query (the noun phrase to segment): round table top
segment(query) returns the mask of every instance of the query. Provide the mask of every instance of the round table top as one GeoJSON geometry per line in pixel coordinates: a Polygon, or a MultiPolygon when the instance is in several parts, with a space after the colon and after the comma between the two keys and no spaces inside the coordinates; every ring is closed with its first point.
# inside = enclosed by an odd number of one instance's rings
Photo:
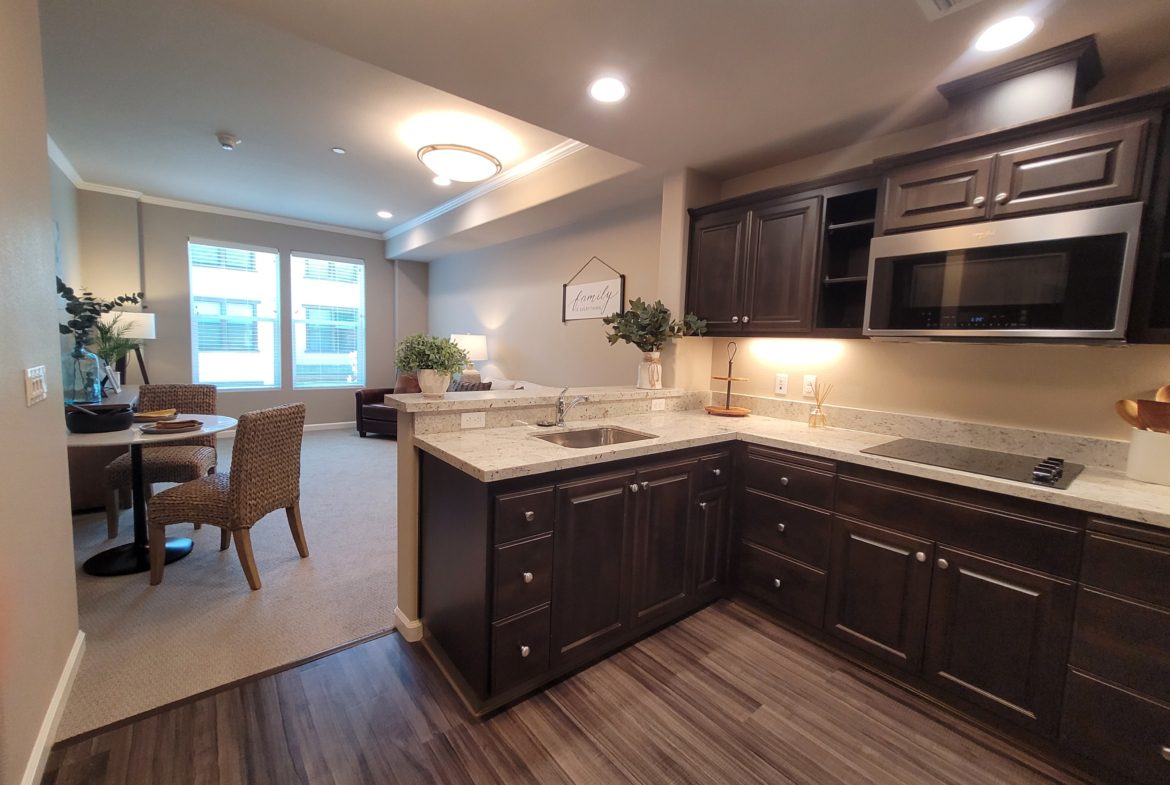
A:
{"type": "Polygon", "coordinates": [[[141,433],[141,426],[149,423],[134,423],[129,429],[102,433],[77,433],[67,432],[67,447],[93,447],[131,445],[135,444],[150,445],[179,442],[195,437],[202,436],[231,429],[237,425],[237,420],[227,416],[179,413],[175,419],[198,419],[204,424],[199,431],[188,431],[176,434],[166,434],[158,435],[141,433]]]}

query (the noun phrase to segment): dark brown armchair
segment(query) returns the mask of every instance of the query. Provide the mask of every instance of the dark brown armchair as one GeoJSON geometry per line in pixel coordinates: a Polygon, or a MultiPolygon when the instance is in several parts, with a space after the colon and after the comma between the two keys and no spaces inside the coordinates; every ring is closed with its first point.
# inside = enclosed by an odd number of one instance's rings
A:
{"type": "Polygon", "coordinates": [[[394,392],[394,388],[370,388],[356,391],[356,426],[360,436],[364,438],[368,433],[383,434],[395,439],[397,435],[397,410],[384,404],[384,396],[394,392]]]}

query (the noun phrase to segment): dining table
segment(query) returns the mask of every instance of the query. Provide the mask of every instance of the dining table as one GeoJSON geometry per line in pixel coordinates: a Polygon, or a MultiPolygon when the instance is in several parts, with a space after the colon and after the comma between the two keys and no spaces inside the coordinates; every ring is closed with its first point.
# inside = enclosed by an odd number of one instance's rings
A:
{"type": "MultiPolygon", "coordinates": [[[[166,444],[172,445],[192,438],[229,430],[237,426],[237,419],[216,415],[178,413],[175,420],[198,420],[201,424],[200,429],[173,433],[152,433],[142,427],[153,423],[134,423],[129,429],[98,433],[67,433],[67,446],[73,448],[128,446],[130,451],[133,522],[133,541],[106,549],[86,560],[82,568],[88,574],[98,576],[118,576],[146,572],[150,569],[145,489],[143,473],[143,448],[166,444]]],[[[166,564],[183,558],[191,552],[194,543],[190,538],[176,537],[166,539],[166,564]]]]}

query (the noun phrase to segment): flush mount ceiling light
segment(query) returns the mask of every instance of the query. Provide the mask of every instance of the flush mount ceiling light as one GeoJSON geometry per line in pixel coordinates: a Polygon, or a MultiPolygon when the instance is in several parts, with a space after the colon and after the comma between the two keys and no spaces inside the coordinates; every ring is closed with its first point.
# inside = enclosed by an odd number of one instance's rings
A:
{"type": "Polygon", "coordinates": [[[974,47],[979,51],[988,52],[1002,50],[1022,41],[1034,32],[1036,25],[1035,21],[1027,16],[1015,16],[996,22],[984,30],[975,42],[974,47]]]}
{"type": "Polygon", "coordinates": [[[389,219],[393,217],[392,211],[384,210],[379,210],[376,214],[378,218],[385,219],[389,219]]]}
{"type": "Polygon", "coordinates": [[[502,166],[499,160],[487,153],[469,146],[450,144],[426,145],[418,150],[418,159],[438,176],[451,181],[466,182],[477,182],[488,179],[501,171],[502,166]]]}
{"type": "Polygon", "coordinates": [[[451,180],[445,177],[441,176],[434,177],[432,182],[437,185],[445,187],[451,185],[451,180]]]}
{"type": "Polygon", "coordinates": [[[595,100],[605,103],[613,103],[621,101],[628,95],[628,86],[622,81],[614,77],[602,77],[592,82],[589,87],[589,94],[595,100]]]}
{"type": "Polygon", "coordinates": [[[346,155],[346,149],[341,147],[332,147],[331,149],[335,154],[342,155],[346,155]]]}
{"type": "Polygon", "coordinates": [[[221,131],[215,135],[222,149],[226,151],[233,151],[242,141],[240,138],[229,132],[221,131]]]}

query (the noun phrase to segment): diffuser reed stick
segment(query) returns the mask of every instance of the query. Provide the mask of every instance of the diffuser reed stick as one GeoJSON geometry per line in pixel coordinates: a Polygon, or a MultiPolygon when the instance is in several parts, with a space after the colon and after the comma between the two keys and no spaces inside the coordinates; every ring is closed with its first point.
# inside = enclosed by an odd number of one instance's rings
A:
{"type": "Polygon", "coordinates": [[[823,409],[826,403],[827,399],[833,388],[833,384],[823,384],[818,380],[814,385],[814,398],[815,404],[809,416],[808,425],[811,428],[823,428],[828,427],[827,415],[823,409]]]}

